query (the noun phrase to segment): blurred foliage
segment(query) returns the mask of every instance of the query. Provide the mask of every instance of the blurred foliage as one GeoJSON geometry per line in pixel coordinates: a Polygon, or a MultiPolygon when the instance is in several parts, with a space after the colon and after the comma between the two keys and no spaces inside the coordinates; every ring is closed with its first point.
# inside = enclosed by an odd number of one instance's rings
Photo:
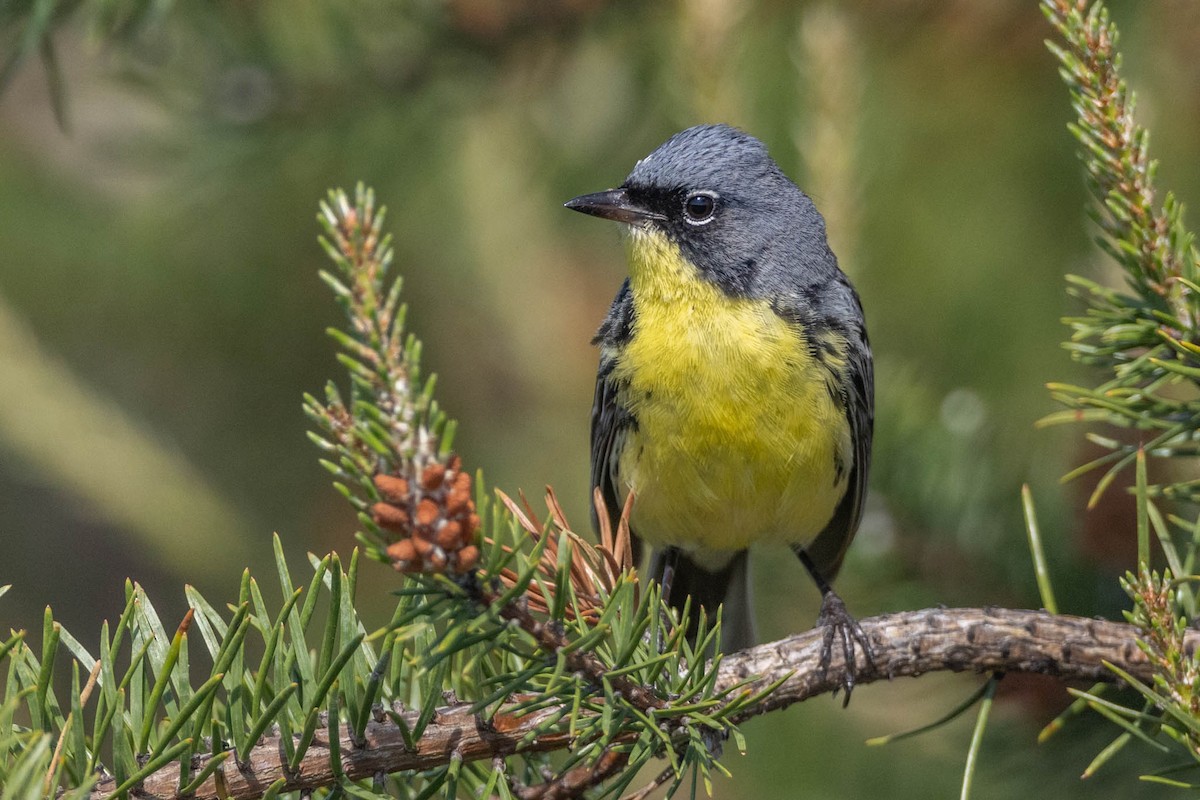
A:
{"type": "MultiPolygon", "coordinates": [[[[581,519],[586,501],[586,429],[596,355],[586,346],[625,269],[614,235],[559,212],[561,200],[618,183],[635,161],[675,130],[700,121],[727,121],[751,129],[828,214],[831,239],[862,292],[879,370],[876,468],[869,514],[839,588],[857,614],[934,602],[1037,603],[1022,532],[1019,485],[1032,484],[1062,610],[1111,614],[1127,602],[1110,577],[1131,563],[1132,502],[1114,490],[1091,516],[1077,514],[1091,487],[1057,493],[1055,479],[1085,455],[1031,424],[1049,410],[1045,381],[1082,382],[1059,350],[1064,270],[1112,285],[1119,279],[1091,251],[1081,208],[1086,193],[1062,127],[1072,114],[1042,43],[1047,29],[1033,2],[707,2],[658,4],[578,0],[553,4],[468,0],[333,5],[305,0],[206,4],[29,2],[4,3],[0,61],[9,63],[35,9],[52,8],[56,79],[27,48],[0,100],[0,300],[40,349],[4,347],[0,425],[0,520],[6,543],[0,623],[27,624],[47,601],[72,629],[93,630],[125,606],[117,587],[131,574],[158,598],[164,618],[183,615],[182,581],[226,597],[238,589],[228,560],[270,570],[269,530],[279,530],[289,552],[343,548],[355,526],[313,462],[296,397],[324,383],[330,349],[320,330],[335,319],[315,274],[322,255],[311,243],[311,203],[327,186],[367,178],[388,201],[414,327],[440,374],[439,397],[460,421],[456,447],[499,486],[535,489],[552,480],[571,518],[581,519]],[[175,465],[149,486],[123,442],[83,438],[67,422],[91,419],[96,406],[125,415],[175,465]],[[214,542],[214,523],[192,501],[219,497],[244,554],[178,557],[179,544],[214,542]],[[8,364],[14,354],[62,364],[91,394],[67,393],[8,364]],[[92,23],[103,6],[148,10],[117,39],[92,23]],[[48,99],[61,84],[66,133],[48,99]],[[141,504],[157,515],[139,522],[119,512],[141,504]],[[84,480],[66,467],[101,472],[111,484],[84,480]]],[[[870,753],[840,742],[906,726],[935,702],[949,707],[967,690],[960,680],[864,688],[846,716],[816,705],[747,728],[750,756],[733,762],[740,794],[778,794],[779,781],[835,785],[854,796],[947,794],[957,784],[967,731],[959,728],[870,753]]],[[[1200,13],[1186,0],[1113,4],[1144,123],[1155,130],[1162,179],[1186,199],[1200,188],[1194,133],[1200,123],[1200,13]]],[[[996,738],[978,776],[975,797],[1009,797],[1020,791],[1088,794],[1075,779],[1093,753],[1064,741],[1030,754],[1016,708],[1044,721],[1066,701],[1025,684],[996,738]]],[[[817,604],[796,566],[768,553],[755,560],[765,636],[809,626],[817,604]]],[[[384,598],[392,580],[383,570],[363,570],[359,596],[384,598]]]]}

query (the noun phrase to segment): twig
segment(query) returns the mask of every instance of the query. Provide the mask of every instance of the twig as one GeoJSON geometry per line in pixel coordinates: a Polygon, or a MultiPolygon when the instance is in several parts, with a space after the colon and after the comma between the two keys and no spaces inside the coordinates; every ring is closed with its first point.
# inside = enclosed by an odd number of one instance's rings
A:
{"type": "MultiPolygon", "coordinates": [[[[1016,672],[1047,674],[1071,681],[1117,681],[1105,661],[1144,681],[1152,681],[1153,667],[1137,645],[1137,629],[1127,624],[1035,611],[977,607],[973,609],[930,609],[892,614],[860,621],[872,644],[877,671],[867,672],[861,662],[856,680],[862,683],[939,671],[1016,672]]],[[[349,730],[340,730],[343,777],[352,780],[405,770],[426,770],[446,764],[456,751],[465,762],[509,755],[520,749],[541,752],[566,748],[573,743],[566,730],[544,734],[522,745],[525,736],[562,710],[553,706],[520,716],[498,713],[488,722],[470,712],[469,702],[440,708],[413,749],[407,748],[400,730],[391,720],[367,724],[364,747],[356,745],[349,730]]],[[[738,714],[738,722],[835,690],[842,685],[846,665],[836,650],[827,670],[820,663],[822,631],[813,630],[726,656],[718,670],[717,687],[728,688],[744,682],[743,692],[758,692],[783,678],[783,683],[762,701],[738,714]]],[[[309,790],[334,784],[327,732],[320,732],[296,771],[290,773],[280,756],[281,745],[277,738],[267,737],[252,752],[243,770],[229,760],[218,772],[229,799],[259,798],[276,779],[285,779],[284,791],[309,790]]],[[[168,765],[146,779],[138,796],[147,800],[174,798],[178,784],[179,764],[168,765]]],[[[216,781],[212,777],[195,792],[195,800],[217,800],[216,781]]],[[[116,785],[106,778],[92,792],[95,799],[108,797],[116,785]]],[[[1189,657],[1200,643],[1200,633],[1189,633],[1185,646],[1189,657]]],[[[410,730],[417,722],[417,711],[402,711],[410,730]]]]}
{"type": "MultiPolygon", "coordinates": [[[[73,712],[68,714],[56,743],[49,767],[46,772],[43,785],[43,792],[49,796],[54,781],[54,777],[61,762],[63,747],[74,720],[73,712]]],[[[81,708],[86,705],[97,682],[102,666],[101,662],[97,661],[92,668],[87,681],[80,694],[79,704],[81,708]]]]}
{"type": "Polygon", "coordinates": [[[581,796],[586,790],[598,785],[619,772],[628,764],[629,752],[606,749],[593,764],[575,767],[560,774],[545,783],[535,786],[523,788],[515,792],[520,800],[570,800],[581,796]]]}
{"type": "MultiPolygon", "coordinates": [[[[523,787],[515,792],[520,800],[568,800],[579,797],[588,789],[598,785],[624,768],[629,761],[629,753],[608,748],[592,763],[578,766],[561,773],[536,786],[523,787]]],[[[666,706],[664,701],[647,688],[622,675],[612,676],[600,660],[593,653],[580,649],[568,651],[566,658],[568,668],[584,675],[595,687],[602,688],[606,679],[614,690],[644,713],[666,706]]],[[[548,653],[561,652],[571,643],[557,626],[539,619],[530,612],[527,604],[523,599],[508,604],[500,609],[500,617],[514,621],[524,630],[538,640],[540,648],[548,653]]],[[[484,605],[490,605],[497,599],[490,591],[478,590],[484,605]]]]}
{"type": "MultiPolygon", "coordinates": [[[[608,670],[594,654],[582,649],[570,650],[566,657],[568,669],[583,673],[596,687],[602,687],[606,677],[613,689],[643,712],[664,707],[666,703],[649,689],[623,676],[606,676],[608,670]]],[[[542,650],[549,653],[555,653],[567,648],[571,643],[554,624],[537,618],[530,612],[526,603],[519,600],[503,607],[499,613],[502,618],[516,621],[519,626],[537,640],[542,650]]],[[[481,594],[482,602],[486,605],[492,604],[497,597],[485,589],[481,594]]]]}
{"type": "Polygon", "coordinates": [[[675,769],[669,766],[664,769],[652,780],[634,792],[623,797],[622,800],[645,800],[649,795],[672,779],[675,774],[675,769]]]}

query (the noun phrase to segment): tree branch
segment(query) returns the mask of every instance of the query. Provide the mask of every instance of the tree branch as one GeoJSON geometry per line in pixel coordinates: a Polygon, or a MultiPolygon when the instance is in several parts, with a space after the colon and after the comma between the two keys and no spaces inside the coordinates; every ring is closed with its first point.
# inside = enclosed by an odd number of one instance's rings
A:
{"type": "MultiPolygon", "coordinates": [[[[1068,681],[1117,681],[1105,661],[1144,681],[1152,680],[1152,666],[1137,645],[1137,629],[1127,624],[1035,611],[994,608],[905,611],[860,621],[872,644],[876,670],[870,673],[860,660],[856,684],[939,671],[1018,672],[1047,674],[1068,681]]],[[[408,770],[425,770],[449,763],[454,754],[465,761],[507,756],[518,750],[541,751],[564,749],[573,743],[565,731],[542,735],[521,746],[524,737],[562,709],[550,708],[521,716],[498,713],[489,722],[469,713],[470,703],[461,703],[440,708],[413,749],[409,749],[395,723],[383,715],[366,727],[365,746],[357,747],[346,730],[340,732],[342,770],[346,778],[357,779],[408,770]]],[[[812,630],[723,657],[717,683],[724,689],[747,680],[743,692],[759,692],[782,678],[784,682],[761,702],[739,714],[739,721],[837,690],[844,682],[845,663],[836,647],[827,670],[820,669],[821,630],[812,630]]],[[[319,731],[297,772],[288,772],[278,738],[267,737],[253,750],[244,770],[230,759],[193,795],[198,800],[258,797],[280,777],[287,781],[284,792],[331,785],[335,780],[326,731],[319,731]]],[[[171,764],[148,777],[136,796],[155,800],[176,797],[180,765],[171,764]]],[[[104,779],[93,792],[93,798],[107,797],[115,787],[113,779],[104,779]]],[[[1189,657],[1200,642],[1200,632],[1188,634],[1187,649],[1189,657]]],[[[397,709],[410,727],[417,721],[417,711],[397,709]]],[[[192,769],[201,769],[207,756],[199,756],[192,769]]]]}

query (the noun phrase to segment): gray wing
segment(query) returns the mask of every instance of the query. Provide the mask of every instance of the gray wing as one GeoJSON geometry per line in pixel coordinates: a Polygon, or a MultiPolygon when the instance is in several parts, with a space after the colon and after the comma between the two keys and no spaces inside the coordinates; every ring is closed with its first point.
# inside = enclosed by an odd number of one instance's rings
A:
{"type": "MultiPolygon", "coordinates": [[[[842,402],[849,422],[854,449],[854,463],[849,475],[847,491],[829,523],[805,550],[823,577],[831,582],[841,567],[844,557],[860,523],[867,491],[874,417],[874,385],[872,357],[860,308],[859,315],[844,331],[848,341],[845,378],[842,382],[842,402]]],[[[858,305],[858,296],[851,291],[854,303],[858,305]]]]}
{"type": "MultiPolygon", "coordinates": [[[[599,528],[599,514],[606,514],[614,529],[619,519],[623,503],[617,484],[617,461],[627,431],[637,424],[629,412],[617,399],[619,387],[613,373],[618,350],[629,339],[634,311],[631,291],[626,279],[592,343],[601,345],[601,357],[597,375],[591,419],[591,486],[593,490],[590,494],[593,528],[599,528]],[[604,508],[596,508],[594,488],[600,488],[604,508]]],[[[638,563],[641,547],[634,538],[634,564],[638,563]]]]}

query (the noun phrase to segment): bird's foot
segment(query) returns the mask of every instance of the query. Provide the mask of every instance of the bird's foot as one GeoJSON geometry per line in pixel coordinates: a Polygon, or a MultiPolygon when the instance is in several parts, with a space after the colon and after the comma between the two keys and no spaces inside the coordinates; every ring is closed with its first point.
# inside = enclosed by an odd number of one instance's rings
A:
{"type": "Polygon", "coordinates": [[[844,691],[843,707],[847,706],[857,679],[860,673],[857,652],[861,652],[866,672],[875,672],[872,647],[865,633],[855,618],[849,613],[840,597],[832,591],[828,591],[823,596],[816,626],[825,629],[820,656],[821,677],[826,675],[830,667],[835,640],[839,641],[845,665],[845,671],[841,687],[844,691]]]}

